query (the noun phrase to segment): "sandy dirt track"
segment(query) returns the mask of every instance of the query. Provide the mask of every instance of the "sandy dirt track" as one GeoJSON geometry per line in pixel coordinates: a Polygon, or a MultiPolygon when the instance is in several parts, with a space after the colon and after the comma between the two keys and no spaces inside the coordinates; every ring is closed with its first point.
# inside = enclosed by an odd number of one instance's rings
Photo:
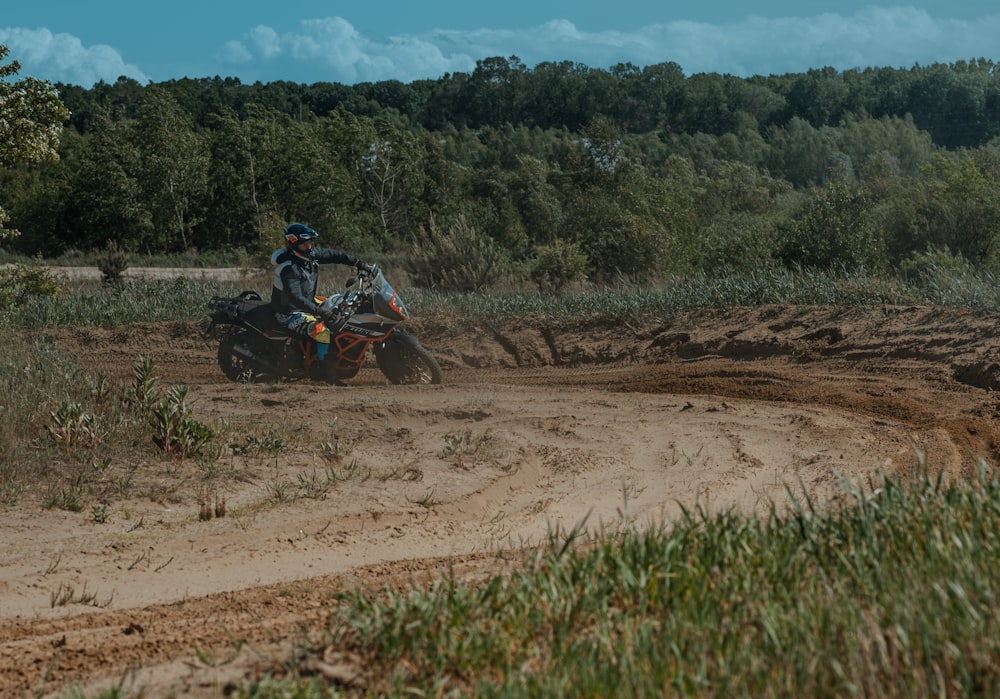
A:
{"type": "Polygon", "coordinates": [[[595,531],[671,520],[684,506],[761,512],[803,487],[823,501],[879,472],[914,469],[918,451],[935,467],[959,477],[970,474],[974,458],[997,463],[1000,363],[996,316],[927,308],[840,309],[767,307],[702,313],[676,318],[670,324],[557,332],[533,327],[478,327],[456,337],[417,322],[409,327],[443,364],[445,383],[434,387],[389,387],[373,364],[344,388],[316,384],[242,385],[227,383],[215,363],[215,348],[190,324],[58,331],[52,340],[75,355],[80,365],[125,381],[138,355],[153,355],[162,384],[187,384],[197,418],[262,441],[289,418],[303,423],[303,439],[276,450],[224,456],[217,466],[227,477],[204,480],[204,464],[144,462],[145,477],[170,484],[143,497],[113,502],[106,523],[96,524],[90,512],[66,513],[26,503],[3,513],[0,528],[0,696],[58,695],[70,686],[94,688],[121,684],[147,696],[218,696],[225,683],[266,670],[304,630],[320,634],[333,610],[332,592],[422,580],[451,566],[460,571],[500,570],[499,551],[542,542],[549,532],[585,526],[595,531]],[[59,589],[89,590],[95,604],[52,605],[59,589]],[[205,651],[227,661],[205,666],[205,651]],[[226,512],[205,519],[205,504],[226,512]],[[234,638],[246,642],[233,662],[234,638]]]}

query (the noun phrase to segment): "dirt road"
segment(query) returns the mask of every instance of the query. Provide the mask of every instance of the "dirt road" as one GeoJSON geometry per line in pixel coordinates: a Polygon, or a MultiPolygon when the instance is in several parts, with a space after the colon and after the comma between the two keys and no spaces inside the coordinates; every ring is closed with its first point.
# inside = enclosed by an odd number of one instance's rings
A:
{"type": "Polygon", "coordinates": [[[417,580],[449,567],[482,571],[501,567],[496,553],[544,541],[548,533],[583,526],[595,531],[672,519],[682,507],[758,511],[785,503],[788,488],[824,501],[879,472],[912,470],[920,457],[959,478],[972,472],[973,460],[998,461],[998,317],[927,308],[843,310],[770,307],[705,313],[675,319],[670,325],[557,333],[528,327],[480,328],[456,338],[416,324],[410,328],[439,358],[446,374],[443,386],[390,387],[373,366],[344,388],[305,383],[270,386],[229,384],[215,365],[214,349],[190,326],[60,330],[53,341],[73,352],[83,366],[125,380],[137,356],[153,355],[162,385],[184,383],[198,419],[245,437],[213,464],[144,462],[133,472],[135,498],[112,502],[105,522],[97,523],[92,512],[70,513],[27,504],[3,513],[0,534],[0,696],[63,692],[67,686],[144,688],[147,696],[216,696],[226,682],[266,668],[305,629],[318,634],[333,611],[332,592],[417,580]],[[87,603],[54,604],[61,591],[88,592],[87,603]],[[281,440],[290,421],[302,426],[301,440],[281,440]]]}

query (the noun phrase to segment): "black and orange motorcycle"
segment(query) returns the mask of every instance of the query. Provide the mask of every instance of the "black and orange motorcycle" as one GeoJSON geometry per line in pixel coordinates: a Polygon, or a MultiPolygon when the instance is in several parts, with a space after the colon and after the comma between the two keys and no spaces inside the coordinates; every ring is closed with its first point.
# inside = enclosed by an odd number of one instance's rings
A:
{"type": "Polygon", "coordinates": [[[315,342],[285,328],[276,321],[270,303],[254,291],[246,291],[235,297],[214,297],[210,300],[211,320],[206,332],[219,341],[218,362],[224,374],[232,381],[257,382],[303,379],[315,379],[338,385],[356,376],[372,348],[378,368],[391,384],[438,384],[442,382],[442,371],[435,357],[412,336],[396,327],[410,317],[401,299],[385,278],[379,267],[359,269],[356,276],[349,279],[343,292],[326,297],[321,307],[331,332],[330,350],[322,360],[318,359],[315,342]]]}

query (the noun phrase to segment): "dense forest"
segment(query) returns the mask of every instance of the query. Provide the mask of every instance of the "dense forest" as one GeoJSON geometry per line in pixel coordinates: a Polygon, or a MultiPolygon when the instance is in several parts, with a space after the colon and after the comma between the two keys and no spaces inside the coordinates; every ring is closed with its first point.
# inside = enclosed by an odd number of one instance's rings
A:
{"type": "Polygon", "coordinates": [[[526,67],[517,57],[478,60],[475,70],[407,84],[396,81],[354,84],[243,83],[233,78],[186,79],[143,85],[124,77],[112,84],[54,86],[70,114],[60,139],[58,160],[0,166],[0,205],[21,235],[5,243],[9,252],[51,257],[118,246],[132,253],[262,253],[278,244],[282,223],[300,219],[322,232],[323,242],[364,254],[401,254],[434,246],[499,271],[516,266],[556,285],[580,278],[645,277],[779,266],[888,272],[930,255],[988,268],[1000,263],[1000,65],[986,60],[924,66],[838,71],[828,67],[797,74],[749,77],[686,73],[675,63],[595,69],[571,61],[526,67]]]}

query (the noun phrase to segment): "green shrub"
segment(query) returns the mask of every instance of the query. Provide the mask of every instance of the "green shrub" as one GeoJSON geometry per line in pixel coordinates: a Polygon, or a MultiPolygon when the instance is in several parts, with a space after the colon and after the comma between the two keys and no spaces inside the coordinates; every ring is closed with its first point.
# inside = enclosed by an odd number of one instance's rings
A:
{"type": "Polygon", "coordinates": [[[702,268],[708,275],[715,276],[721,273],[727,274],[736,271],[751,271],[771,268],[777,263],[776,234],[777,222],[765,215],[735,213],[720,216],[712,220],[702,232],[703,250],[702,268]]]}
{"type": "Polygon", "coordinates": [[[441,231],[432,217],[428,229],[421,227],[420,232],[412,246],[411,256],[405,261],[404,266],[414,283],[425,288],[438,288],[456,291],[477,291],[494,284],[505,272],[506,260],[503,250],[493,239],[479,233],[461,216],[447,231],[441,231]]]}
{"type": "Polygon", "coordinates": [[[972,276],[975,272],[974,266],[961,254],[956,255],[943,248],[930,248],[924,253],[913,252],[899,264],[899,272],[906,280],[914,282],[920,282],[936,276],[963,277],[972,276]]]}
{"type": "Polygon", "coordinates": [[[0,270],[0,309],[9,309],[21,306],[31,297],[54,297],[62,294],[62,285],[59,279],[47,267],[43,265],[40,257],[34,259],[30,265],[16,263],[11,267],[0,270]]]}
{"type": "Polygon", "coordinates": [[[109,241],[104,250],[96,258],[96,264],[101,272],[103,282],[107,285],[116,286],[120,285],[123,279],[123,275],[128,266],[128,255],[113,241],[109,241]]]}
{"type": "Polygon", "coordinates": [[[697,256],[689,241],[686,212],[671,211],[669,206],[655,213],[629,209],[628,202],[612,201],[594,191],[590,197],[582,196],[573,202],[574,211],[564,227],[565,236],[577,241],[588,257],[594,278],[598,280],[614,279],[623,275],[636,278],[660,272],[678,271],[689,266],[689,261],[697,256]]]}
{"type": "Polygon", "coordinates": [[[553,291],[557,292],[565,288],[568,284],[584,280],[589,266],[589,261],[586,255],[577,244],[557,239],[553,244],[538,247],[536,258],[530,272],[531,279],[538,285],[540,291],[553,291]]]}
{"type": "Polygon", "coordinates": [[[888,266],[885,241],[872,222],[872,201],[864,192],[839,183],[817,191],[792,223],[781,244],[779,255],[786,265],[820,269],[881,270],[888,266]]]}

